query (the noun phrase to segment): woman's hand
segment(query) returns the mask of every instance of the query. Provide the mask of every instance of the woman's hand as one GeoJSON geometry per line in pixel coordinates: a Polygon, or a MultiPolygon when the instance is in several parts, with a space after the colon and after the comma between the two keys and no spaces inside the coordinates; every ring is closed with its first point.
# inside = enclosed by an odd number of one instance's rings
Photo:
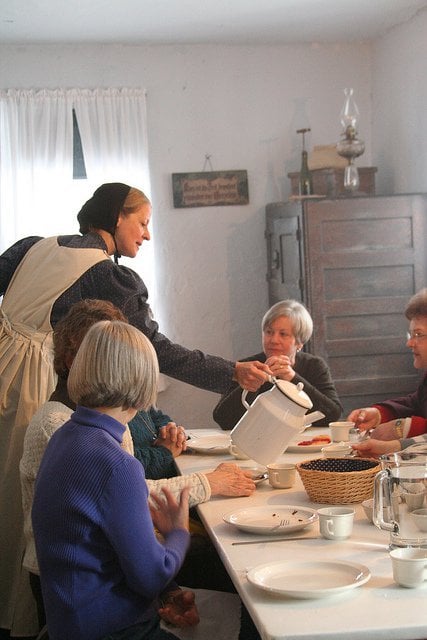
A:
{"type": "Polygon", "coordinates": [[[397,433],[396,432],[396,418],[394,420],[387,422],[381,424],[374,429],[371,434],[371,438],[378,440],[385,441],[396,440],[397,433]]]}
{"type": "Polygon", "coordinates": [[[168,449],[172,453],[173,457],[178,457],[182,452],[186,450],[186,436],[185,429],[181,426],[176,425],[174,422],[169,422],[168,424],[160,428],[158,437],[153,444],[155,446],[162,446],[168,449]]]}
{"type": "Polygon", "coordinates": [[[257,391],[265,382],[268,382],[272,373],[267,365],[258,361],[253,361],[249,362],[236,362],[235,366],[233,379],[244,389],[253,392],[257,391]]]}
{"type": "Polygon", "coordinates": [[[250,476],[250,472],[245,472],[235,464],[231,463],[221,463],[214,471],[204,474],[209,482],[211,489],[211,495],[234,496],[250,496],[257,487],[250,476]]]}
{"type": "Polygon", "coordinates": [[[269,357],[266,362],[273,374],[276,378],[288,381],[292,381],[295,376],[295,372],[293,368],[295,362],[295,358],[291,358],[288,356],[282,355],[278,356],[274,355],[269,357]]]}
{"type": "Polygon", "coordinates": [[[149,506],[154,526],[164,537],[174,529],[184,529],[189,530],[189,509],[188,504],[189,492],[189,488],[185,487],[180,494],[179,501],[176,500],[170,490],[166,487],[162,487],[162,491],[164,495],[164,499],[158,495],[151,493],[150,495],[152,502],[149,506]]]}
{"type": "Polygon", "coordinates": [[[177,589],[162,595],[162,605],[158,610],[159,615],[166,623],[182,628],[198,625],[199,621],[199,616],[195,602],[195,593],[189,590],[177,589]]]}
{"type": "Polygon", "coordinates": [[[385,454],[396,452],[401,450],[401,446],[399,440],[389,440],[387,441],[370,438],[359,443],[351,445],[354,450],[357,451],[360,457],[378,457],[385,454]]]}
{"type": "Polygon", "coordinates": [[[376,427],[380,424],[381,420],[381,416],[380,412],[377,408],[371,407],[356,409],[351,412],[347,418],[348,421],[354,422],[356,427],[362,430],[368,430],[372,429],[376,427]]]}

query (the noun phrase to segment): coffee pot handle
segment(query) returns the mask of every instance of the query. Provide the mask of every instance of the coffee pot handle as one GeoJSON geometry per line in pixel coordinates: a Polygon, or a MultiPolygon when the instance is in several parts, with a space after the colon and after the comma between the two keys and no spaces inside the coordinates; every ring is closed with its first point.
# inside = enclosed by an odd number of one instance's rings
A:
{"type": "Polygon", "coordinates": [[[246,409],[249,409],[250,405],[249,404],[246,400],[247,394],[248,394],[248,390],[243,390],[241,398],[242,402],[242,403],[246,409]]]}

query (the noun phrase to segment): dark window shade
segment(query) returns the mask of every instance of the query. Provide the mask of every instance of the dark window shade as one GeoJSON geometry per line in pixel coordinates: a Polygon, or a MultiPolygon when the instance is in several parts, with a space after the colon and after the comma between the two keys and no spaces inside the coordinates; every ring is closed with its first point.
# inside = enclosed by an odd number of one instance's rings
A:
{"type": "Polygon", "coordinates": [[[73,126],[73,179],[87,179],[87,177],[82,146],[81,140],[76,114],[74,109],[72,110],[73,126]]]}

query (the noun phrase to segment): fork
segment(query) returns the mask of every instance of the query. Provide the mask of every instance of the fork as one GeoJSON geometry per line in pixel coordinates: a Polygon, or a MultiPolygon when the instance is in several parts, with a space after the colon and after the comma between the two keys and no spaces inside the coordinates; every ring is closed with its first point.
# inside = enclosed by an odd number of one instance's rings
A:
{"type": "Polygon", "coordinates": [[[279,528],[290,524],[290,521],[286,519],[281,519],[279,523],[272,528],[271,531],[273,531],[279,529],[279,528]]]}

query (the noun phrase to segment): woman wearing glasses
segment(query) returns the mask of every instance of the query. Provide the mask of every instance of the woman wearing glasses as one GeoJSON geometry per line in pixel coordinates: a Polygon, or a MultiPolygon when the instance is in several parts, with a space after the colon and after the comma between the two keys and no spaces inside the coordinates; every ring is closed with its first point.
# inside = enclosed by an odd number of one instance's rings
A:
{"type": "MultiPolygon", "coordinates": [[[[347,419],[355,422],[358,427],[363,430],[373,430],[370,439],[353,446],[362,455],[378,455],[398,451],[418,442],[427,442],[427,372],[415,392],[403,397],[387,400],[369,407],[353,410],[347,419]]],[[[407,335],[407,346],[412,350],[415,369],[427,369],[427,288],[423,288],[410,299],[404,314],[409,321],[409,331],[407,335]]]]}

